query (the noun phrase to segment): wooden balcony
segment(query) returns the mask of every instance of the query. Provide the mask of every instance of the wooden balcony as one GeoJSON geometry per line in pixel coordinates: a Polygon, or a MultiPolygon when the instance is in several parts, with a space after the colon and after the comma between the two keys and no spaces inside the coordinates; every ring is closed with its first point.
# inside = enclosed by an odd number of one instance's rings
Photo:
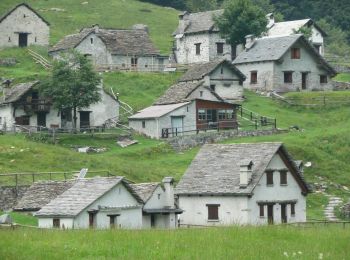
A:
{"type": "Polygon", "coordinates": [[[34,99],[30,101],[32,102],[28,102],[24,104],[24,110],[27,112],[49,112],[52,104],[51,103],[50,101],[43,99],[34,99]]]}

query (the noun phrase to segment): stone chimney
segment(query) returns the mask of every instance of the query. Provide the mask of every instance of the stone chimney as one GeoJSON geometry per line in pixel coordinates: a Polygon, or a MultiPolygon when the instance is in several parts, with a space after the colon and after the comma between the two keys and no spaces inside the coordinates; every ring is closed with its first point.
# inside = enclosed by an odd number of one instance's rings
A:
{"type": "Polygon", "coordinates": [[[166,177],[162,180],[163,186],[164,184],[165,194],[165,206],[171,208],[173,208],[175,203],[174,198],[174,179],[171,177],[166,177]]]}
{"type": "Polygon", "coordinates": [[[6,80],[2,82],[3,87],[2,88],[3,96],[2,98],[4,102],[5,100],[7,95],[10,88],[10,87],[12,80],[8,79],[6,79],[6,80]]]}
{"type": "Polygon", "coordinates": [[[254,45],[255,41],[255,35],[252,34],[250,35],[245,36],[246,41],[245,48],[248,49],[249,49],[254,45]]]}
{"type": "Polygon", "coordinates": [[[275,24],[275,20],[274,15],[273,13],[270,13],[266,15],[267,23],[267,24],[266,28],[269,29],[275,24]]]}
{"type": "Polygon", "coordinates": [[[244,160],[240,162],[240,188],[246,188],[249,184],[251,182],[252,176],[252,172],[253,162],[250,160],[244,160]]]}
{"type": "Polygon", "coordinates": [[[177,33],[183,33],[189,24],[190,23],[189,18],[189,13],[186,11],[180,14],[179,15],[179,32],[177,33]]]}
{"type": "Polygon", "coordinates": [[[95,33],[99,33],[100,28],[98,24],[95,24],[91,27],[93,27],[95,33]]]}
{"type": "Polygon", "coordinates": [[[149,33],[149,27],[147,25],[143,24],[134,24],[132,27],[133,30],[142,30],[148,33],[149,33]]]}

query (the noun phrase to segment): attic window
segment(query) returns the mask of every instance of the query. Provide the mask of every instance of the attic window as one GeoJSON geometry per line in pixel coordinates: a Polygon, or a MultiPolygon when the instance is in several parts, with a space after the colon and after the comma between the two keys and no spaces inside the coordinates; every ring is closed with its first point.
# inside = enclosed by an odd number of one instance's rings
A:
{"type": "Polygon", "coordinates": [[[90,38],[91,45],[92,44],[94,43],[94,39],[92,38],[90,38]]]}
{"type": "Polygon", "coordinates": [[[280,171],[280,185],[287,185],[287,171],[280,171]]]}
{"type": "Polygon", "coordinates": [[[218,42],[217,44],[216,42],[217,50],[217,54],[223,54],[223,51],[224,43],[218,42]]]}
{"type": "Polygon", "coordinates": [[[160,198],[161,194],[158,194],[158,200],[160,200],[160,198]]]}
{"type": "Polygon", "coordinates": [[[291,59],[300,59],[300,48],[292,48],[291,51],[291,59]]]}
{"type": "Polygon", "coordinates": [[[266,174],[266,184],[269,185],[273,185],[273,171],[267,171],[266,174]]]}
{"type": "Polygon", "coordinates": [[[200,55],[200,49],[201,43],[196,43],[195,45],[194,43],[196,50],[196,55],[200,55]]]}
{"type": "Polygon", "coordinates": [[[200,97],[203,97],[203,91],[200,91],[200,97]]]}

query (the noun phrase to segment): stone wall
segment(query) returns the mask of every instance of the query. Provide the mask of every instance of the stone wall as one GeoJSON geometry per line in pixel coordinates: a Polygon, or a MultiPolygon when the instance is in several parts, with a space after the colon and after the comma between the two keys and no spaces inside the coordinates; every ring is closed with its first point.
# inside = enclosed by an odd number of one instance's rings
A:
{"type": "Polygon", "coordinates": [[[343,82],[333,81],[334,86],[334,90],[350,90],[350,82],[343,82]]]}
{"type": "Polygon", "coordinates": [[[18,186],[18,188],[17,190],[15,186],[4,186],[0,187],[0,210],[6,210],[11,209],[17,204],[18,200],[22,198],[22,197],[29,187],[30,186],[18,186]]]}
{"type": "Polygon", "coordinates": [[[231,138],[238,138],[252,136],[260,136],[277,134],[282,133],[286,133],[288,130],[269,129],[271,130],[264,130],[244,131],[234,130],[218,132],[211,132],[201,133],[197,135],[190,135],[172,138],[165,140],[177,151],[181,151],[192,148],[198,146],[210,143],[215,143],[231,138]]]}

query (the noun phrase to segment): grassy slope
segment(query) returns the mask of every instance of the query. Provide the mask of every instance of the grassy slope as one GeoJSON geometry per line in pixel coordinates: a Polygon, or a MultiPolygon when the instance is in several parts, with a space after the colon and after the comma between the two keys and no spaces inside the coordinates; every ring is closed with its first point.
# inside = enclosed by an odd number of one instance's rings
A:
{"type": "MultiPolygon", "coordinates": [[[[38,219],[35,217],[29,214],[13,212],[9,213],[13,220],[13,222],[18,224],[32,226],[37,226],[38,224],[38,219]]],[[[0,211],[0,215],[1,215],[5,213],[0,211]]]]}
{"type": "Polygon", "coordinates": [[[338,74],[335,78],[335,80],[345,82],[350,82],[350,73],[342,73],[338,74]]]}
{"type": "Polygon", "coordinates": [[[0,229],[0,258],[5,259],[65,259],[68,255],[70,259],[98,259],[103,258],[116,259],[283,259],[287,258],[300,259],[347,259],[349,246],[350,235],[349,228],[343,229],[339,227],[297,228],[285,226],[271,226],[267,227],[244,227],[197,229],[185,229],[174,231],[169,230],[129,231],[125,230],[97,231],[88,230],[84,231],[67,231],[19,229],[14,231],[0,229]]]}
{"type": "MultiPolygon", "coordinates": [[[[132,25],[139,23],[145,24],[149,26],[151,38],[159,49],[164,53],[169,53],[171,46],[171,35],[178,23],[177,10],[170,8],[166,8],[134,0],[88,0],[88,4],[82,5],[80,0],[62,0],[58,1],[36,0],[27,0],[26,2],[32,6],[37,11],[46,19],[51,23],[51,34],[50,43],[54,44],[60,39],[66,35],[78,32],[83,27],[90,26],[94,24],[98,24],[103,27],[110,28],[131,28],[132,25]],[[64,13],[50,10],[52,8],[56,8],[65,9],[64,13]]],[[[0,0],[0,17],[17,4],[24,2],[21,0],[0,0]]]]}

